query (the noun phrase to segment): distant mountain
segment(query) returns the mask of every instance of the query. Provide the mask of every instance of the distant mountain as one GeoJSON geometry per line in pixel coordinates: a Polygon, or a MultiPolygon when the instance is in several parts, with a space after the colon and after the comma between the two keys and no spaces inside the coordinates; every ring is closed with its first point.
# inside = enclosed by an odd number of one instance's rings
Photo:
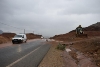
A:
{"type": "Polygon", "coordinates": [[[0,30],[0,34],[4,33],[2,32],[4,31],[0,30]]]}

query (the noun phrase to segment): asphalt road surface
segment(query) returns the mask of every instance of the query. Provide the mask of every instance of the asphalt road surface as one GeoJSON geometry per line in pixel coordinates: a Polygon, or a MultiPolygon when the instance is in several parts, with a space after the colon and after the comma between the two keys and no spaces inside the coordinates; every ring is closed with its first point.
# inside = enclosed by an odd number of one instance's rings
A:
{"type": "Polygon", "coordinates": [[[45,40],[35,40],[35,41],[27,43],[19,44],[14,44],[13,46],[3,47],[5,48],[0,48],[0,67],[38,67],[39,64],[42,60],[45,55],[48,51],[50,47],[50,45],[45,43],[44,44],[45,40]]]}

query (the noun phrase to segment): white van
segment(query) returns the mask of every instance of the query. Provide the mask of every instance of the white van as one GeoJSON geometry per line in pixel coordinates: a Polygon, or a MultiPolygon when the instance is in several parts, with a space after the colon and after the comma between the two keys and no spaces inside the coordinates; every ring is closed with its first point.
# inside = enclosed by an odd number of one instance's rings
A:
{"type": "Polygon", "coordinates": [[[18,43],[20,43],[25,42],[26,44],[27,40],[26,34],[18,34],[13,37],[15,38],[12,38],[12,42],[13,44],[17,42],[18,43]]]}

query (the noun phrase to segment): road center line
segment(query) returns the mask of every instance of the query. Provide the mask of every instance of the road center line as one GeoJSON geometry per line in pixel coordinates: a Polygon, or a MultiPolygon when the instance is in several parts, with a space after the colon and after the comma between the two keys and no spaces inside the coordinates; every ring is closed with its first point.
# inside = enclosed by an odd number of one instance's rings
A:
{"type": "Polygon", "coordinates": [[[39,47],[27,54],[21,58],[20,58],[7,66],[5,67],[10,67],[14,65],[20,61],[28,56],[40,48],[42,46],[39,47]]]}

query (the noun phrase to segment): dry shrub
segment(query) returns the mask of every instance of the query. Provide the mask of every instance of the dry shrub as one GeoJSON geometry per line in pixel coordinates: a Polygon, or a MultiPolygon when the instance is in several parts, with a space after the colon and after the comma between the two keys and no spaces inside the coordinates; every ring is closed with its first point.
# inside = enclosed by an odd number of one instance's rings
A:
{"type": "Polygon", "coordinates": [[[60,44],[60,42],[57,46],[57,49],[60,50],[65,50],[66,45],[60,44]]]}

